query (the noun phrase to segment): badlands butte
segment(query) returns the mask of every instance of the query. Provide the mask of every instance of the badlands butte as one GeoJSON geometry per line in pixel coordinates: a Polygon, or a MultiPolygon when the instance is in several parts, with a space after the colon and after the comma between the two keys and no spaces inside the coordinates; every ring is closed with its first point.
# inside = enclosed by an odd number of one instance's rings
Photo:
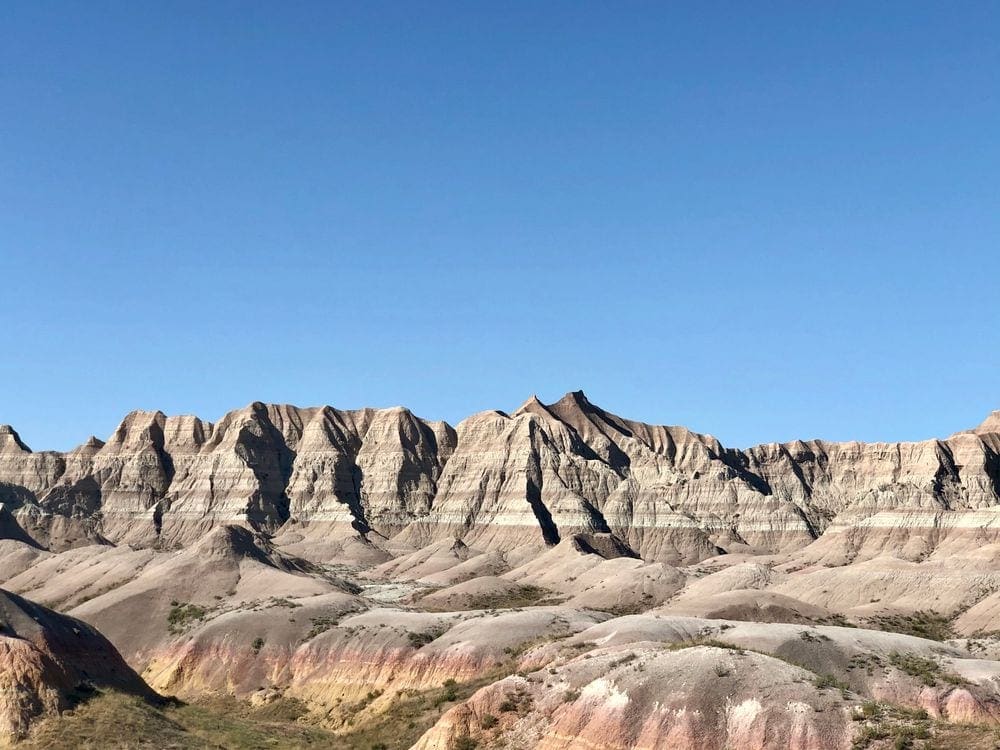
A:
{"type": "Polygon", "coordinates": [[[548,406],[533,397],[512,413],[488,410],[453,426],[420,419],[404,408],[345,410],[254,403],[213,422],[155,412],[131,412],[105,442],[93,437],[68,453],[30,451],[12,427],[0,427],[0,742],[27,748],[351,748],[617,750],[636,748],[719,749],[1000,748],[1000,411],[972,430],[923,442],[870,444],[800,441],[735,450],[682,427],[651,426],[606,413],[577,391],[548,406]]]}

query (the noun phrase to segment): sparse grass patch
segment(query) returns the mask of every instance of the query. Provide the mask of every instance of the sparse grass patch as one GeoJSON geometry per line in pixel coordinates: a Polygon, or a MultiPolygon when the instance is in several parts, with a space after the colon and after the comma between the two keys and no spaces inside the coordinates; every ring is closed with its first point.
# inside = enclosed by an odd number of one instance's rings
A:
{"type": "Polygon", "coordinates": [[[746,649],[736,645],[710,637],[698,637],[691,640],[667,643],[668,650],[674,651],[701,646],[705,646],[733,651],[741,655],[746,653],[746,649]]]}
{"type": "Polygon", "coordinates": [[[802,630],[799,635],[803,641],[814,643],[832,641],[828,636],[808,630],[802,630]]]}
{"type": "Polygon", "coordinates": [[[856,624],[850,621],[845,616],[835,613],[815,619],[816,624],[856,628],[856,624]]]}
{"type": "Polygon", "coordinates": [[[27,740],[17,746],[26,750],[102,750],[111,746],[139,750],[201,750],[208,747],[250,750],[294,750],[305,747],[321,750],[333,750],[345,747],[339,737],[321,728],[298,723],[284,715],[267,715],[267,708],[254,709],[231,698],[222,698],[198,704],[189,704],[168,700],[159,705],[137,697],[111,691],[95,691],[92,697],[61,716],[45,719],[36,726],[27,740]]]}
{"type": "Polygon", "coordinates": [[[849,691],[849,686],[832,675],[826,674],[817,674],[813,680],[814,685],[818,690],[831,689],[837,689],[843,691],[849,691]]]}
{"type": "MultiPolygon", "coordinates": [[[[865,750],[876,743],[880,749],[905,750],[914,750],[917,746],[915,742],[931,739],[933,725],[927,713],[921,709],[915,710],[892,705],[869,701],[856,708],[854,717],[855,721],[863,721],[864,725],[856,735],[852,745],[852,750],[865,750]]],[[[920,747],[927,747],[921,743],[920,747]]]]}
{"type": "Polygon", "coordinates": [[[310,619],[312,626],[310,630],[303,640],[308,641],[336,626],[338,622],[337,618],[319,616],[310,619]]]}
{"type": "Polygon", "coordinates": [[[498,725],[499,721],[494,715],[490,714],[485,714],[482,718],[480,722],[480,727],[485,730],[492,729],[498,725]]]}
{"type": "Polygon", "coordinates": [[[554,597],[553,593],[543,588],[531,585],[521,585],[509,591],[471,595],[465,601],[440,604],[426,601],[427,596],[439,589],[432,589],[414,599],[413,604],[427,611],[452,611],[485,610],[494,612],[500,610],[518,609],[529,606],[547,604],[554,604],[563,600],[554,597]]]}
{"type": "Polygon", "coordinates": [[[183,632],[194,622],[204,619],[208,613],[207,609],[199,605],[174,601],[171,606],[167,619],[169,632],[176,634],[183,632]]]}
{"type": "Polygon", "coordinates": [[[409,631],[407,635],[410,645],[418,649],[432,642],[442,635],[446,631],[443,629],[436,629],[427,631],[417,632],[409,631]]]}
{"type": "Polygon", "coordinates": [[[412,746],[425,731],[432,726],[448,707],[448,702],[438,700],[444,690],[457,701],[465,700],[480,688],[507,675],[502,671],[493,671],[477,680],[465,683],[449,681],[439,689],[421,692],[413,691],[397,696],[390,710],[367,717],[364,725],[338,737],[340,744],[336,746],[342,750],[371,750],[381,743],[387,750],[404,750],[412,746]]]}
{"type": "Polygon", "coordinates": [[[936,660],[919,656],[913,653],[906,653],[892,652],[889,656],[890,664],[906,674],[918,679],[927,686],[934,686],[941,682],[954,685],[966,684],[966,680],[957,675],[945,671],[936,660]]]}
{"type": "Polygon", "coordinates": [[[911,614],[894,614],[878,615],[866,618],[866,622],[871,628],[889,632],[895,632],[938,641],[944,641],[955,636],[951,617],[940,614],[932,610],[915,612],[911,614]]]}

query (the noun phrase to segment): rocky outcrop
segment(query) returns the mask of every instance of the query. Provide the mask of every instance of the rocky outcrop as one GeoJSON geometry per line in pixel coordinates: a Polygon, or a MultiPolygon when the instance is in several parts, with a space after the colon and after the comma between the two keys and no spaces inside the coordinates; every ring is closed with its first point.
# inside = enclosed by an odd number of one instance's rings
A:
{"type": "Polygon", "coordinates": [[[849,750],[854,734],[849,695],[828,696],[810,684],[810,672],[762,654],[699,646],[675,651],[658,644],[646,643],[636,647],[599,650],[534,675],[508,677],[479,690],[471,699],[448,711],[416,744],[413,750],[449,750],[468,738],[484,747],[512,747],[527,750],[617,750],[621,748],[671,748],[691,750],[740,747],[749,750],[849,750]]]}
{"type": "Polygon", "coordinates": [[[32,721],[39,717],[66,709],[98,688],[111,688],[147,697],[155,695],[124,661],[112,645],[96,630],[86,623],[54,612],[13,594],[0,590],[0,746],[26,735],[32,721]]]}
{"type": "Polygon", "coordinates": [[[998,662],[971,659],[961,649],[910,636],[836,627],[751,623],[648,614],[610,619],[564,639],[545,642],[521,656],[517,673],[488,684],[464,702],[450,709],[414,746],[422,750],[445,750],[460,744],[490,747],[619,749],[629,747],[795,749],[855,748],[871,737],[892,738],[911,730],[914,715],[959,723],[996,724],[1000,700],[994,680],[1000,669],[998,662]],[[900,728],[875,713],[873,701],[891,702],[910,711],[900,728]],[[930,679],[912,668],[915,662],[948,679],[930,679]],[[900,661],[900,653],[907,653],[911,662],[900,661]]]}
{"type": "Polygon", "coordinates": [[[403,408],[343,410],[254,403],[211,424],[194,417],[139,411],[129,414],[105,444],[93,437],[70,453],[31,452],[11,427],[0,427],[0,534],[28,538],[53,550],[103,540],[143,547],[183,546],[220,525],[239,524],[267,533],[294,532],[304,545],[353,538],[396,555],[456,538],[475,551],[541,551],[575,535],[610,535],[623,547],[645,560],[680,566],[724,552],[788,552],[822,539],[816,554],[827,562],[871,557],[890,547],[918,558],[943,544],[1000,540],[994,517],[1000,505],[1000,417],[995,413],[977,428],[945,439],[908,443],[833,443],[816,440],[761,445],[743,451],[726,448],[714,438],[679,427],[654,426],[610,415],[577,391],[548,406],[533,397],[511,414],[491,410],[473,415],[456,426],[422,420],[403,408]]]}

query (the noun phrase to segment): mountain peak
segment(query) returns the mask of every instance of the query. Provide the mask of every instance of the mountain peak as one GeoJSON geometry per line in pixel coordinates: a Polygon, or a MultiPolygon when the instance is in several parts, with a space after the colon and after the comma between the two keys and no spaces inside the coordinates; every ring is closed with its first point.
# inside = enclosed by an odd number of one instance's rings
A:
{"type": "Polygon", "coordinates": [[[555,405],[573,405],[582,409],[588,409],[593,408],[593,404],[588,399],[582,390],[567,392],[555,405]]]}
{"type": "Polygon", "coordinates": [[[12,452],[31,453],[29,446],[25,445],[16,431],[11,425],[4,424],[0,426],[0,453],[7,452],[12,452]]]}
{"type": "Polygon", "coordinates": [[[1000,433],[1000,410],[995,410],[990,413],[982,423],[971,431],[978,434],[1000,433]]]}
{"type": "Polygon", "coordinates": [[[99,450],[104,447],[105,442],[93,435],[91,435],[88,439],[75,448],[73,452],[94,452],[99,450]]]}
{"type": "Polygon", "coordinates": [[[548,407],[539,399],[537,395],[533,394],[513,412],[515,416],[528,413],[543,416],[549,416],[548,407]]]}

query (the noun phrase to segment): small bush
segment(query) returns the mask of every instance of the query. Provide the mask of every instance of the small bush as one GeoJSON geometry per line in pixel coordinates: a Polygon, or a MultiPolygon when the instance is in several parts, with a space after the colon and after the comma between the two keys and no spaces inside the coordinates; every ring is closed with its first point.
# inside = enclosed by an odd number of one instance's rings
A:
{"type": "Polygon", "coordinates": [[[906,674],[918,679],[927,686],[935,686],[939,681],[955,685],[966,684],[965,680],[958,675],[944,671],[938,662],[933,659],[922,657],[916,654],[894,652],[889,655],[890,664],[906,674]]]}
{"type": "Polygon", "coordinates": [[[442,633],[439,631],[433,631],[413,632],[411,631],[407,633],[408,640],[413,647],[419,649],[437,639],[442,633]]]}
{"type": "Polygon", "coordinates": [[[951,621],[951,617],[931,611],[918,611],[908,615],[897,614],[878,615],[867,619],[868,625],[875,629],[906,634],[933,640],[943,641],[955,636],[951,621]]]}
{"type": "Polygon", "coordinates": [[[262,648],[265,644],[265,640],[261,637],[256,637],[252,643],[252,650],[255,655],[259,653],[262,648]]]}
{"type": "Polygon", "coordinates": [[[487,714],[482,717],[480,724],[481,728],[485,730],[491,729],[497,726],[499,722],[498,718],[491,714],[487,714]]]}
{"type": "Polygon", "coordinates": [[[174,601],[167,616],[168,628],[171,633],[180,633],[191,623],[196,620],[204,619],[208,612],[205,608],[195,604],[182,603],[174,601]]]}
{"type": "Polygon", "coordinates": [[[312,626],[304,640],[308,641],[334,627],[337,623],[336,618],[324,617],[315,617],[310,619],[312,626]]]}
{"type": "Polygon", "coordinates": [[[842,682],[832,675],[825,674],[815,676],[813,683],[816,688],[821,690],[826,689],[838,689],[844,691],[849,690],[849,686],[842,682]]]}
{"type": "Polygon", "coordinates": [[[452,679],[448,679],[443,684],[443,691],[440,697],[442,702],[453,702],[458,699],[457,682],[452,679]]]}

